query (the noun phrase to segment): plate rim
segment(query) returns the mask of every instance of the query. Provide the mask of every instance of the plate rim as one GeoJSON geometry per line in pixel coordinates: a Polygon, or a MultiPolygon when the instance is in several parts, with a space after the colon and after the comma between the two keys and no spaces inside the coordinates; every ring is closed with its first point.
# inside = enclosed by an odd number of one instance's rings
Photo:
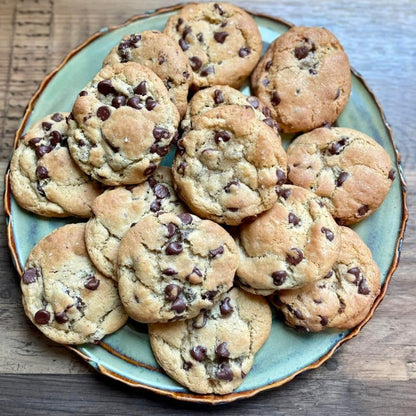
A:
{"type": "MultiPolygon", "coordinates": [[[[158,394],[178,400],[196,403],[215,404],[215,405],[229,403],[240,399],[252,397],[261,392],[279,387],[289,382],[299,375],[309,370],[317,368],[330,359],[338,348],[346,342],[358,335],[363,327],[372,317],[376,309],[385,296],[391,279],[399,264],[403,240],[409,215],[407,204],[407,187],[400,154],[394,139],[391,125],[387,121],[384,111],[379,101],[360,73],[351,67],[352,72],[362,84],[373,100],[380,114],[382,122],[389,137],[395,156],[402,201],[401,223],[395,246],[394,254],[384,282],[379,293],[365,319],[342,338],[336,342],[330,350],[314,362],[298,370],[292,374],[280,380],[252,389],[239,392],[233,392],[225,395],[205,394],[196,394],[192,392],[177,392],[149,385],[126,378],[104,366],[73,346],[66,344],[66,348],[74,352],[98,372],[131,387],[144,389],[158,394]]],[[[68,52],[59,65],[43,78],[38,87],[31,97],[26,107],[18,128],[14,136],[13,152],[26,125],[36,102],[48,84],[63,67],[79,52],[95,40],[114,30],[119,29],[139,20],[178,10],[189,3],[180,3],[170,6],[162,7],[133,16],[123,23],[103,28],[94,33],[79,45],[68,52]]],[[[23,271],[20,265],[14,238],[12,224],[10,174],[10,159],[4,176],[4,189],[3,200],[6,228],[6,237],[13,264],[19,275],[22,275],[23,271]]],[[[273,16],[260,12],[251,11],[239,5],[239,7],[255,17],[265,18],[284,25],[289,28],[296,25],[278,16],[273,16]]]]}

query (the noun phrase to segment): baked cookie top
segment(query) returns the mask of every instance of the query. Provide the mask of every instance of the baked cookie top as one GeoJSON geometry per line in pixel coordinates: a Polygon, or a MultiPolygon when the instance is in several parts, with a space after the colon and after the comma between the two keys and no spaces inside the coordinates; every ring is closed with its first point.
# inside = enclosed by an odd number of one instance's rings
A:
{"type": "Polygon", "coordinates": [[[197,89],[218,84],[226,84],[239,89],[259,60],[262,50],[262,42],[259,30],[253,18],[245,11],[231,4],[209,2],[211,3],[187,4],[179,12],[168,19],[164,32],[177,42],[187,56],[194,73],[193,86],[197,89]]]}
{"type": "Polygon", "coordinates": [[[119,290],[121,299],[130,317],[142,323],[165,322],[195,317],[201,310],[211,308],[221,295],[232,287],[234,275],[238,261],[237,250],[233,239],[220,225],[208,220],[203,220],[188,213],[179,214],[165,213],[157,216],[148,215],[136,223],[123,237],[120,244],[118,258],[119,290]]]}
{"type": "Polygon", "coordinates": [[[273,129],[257,118],[253,108],[246,108],[236,105],[217,107],[193,119],[192,129],[178,141],[178,149],[172,167],[175,187],[178,193],[196,215],[230,225],[238,225],[245,219],[256,215],[270,208],[277,199],[274,185],[285,183],[287,158],[279,139],[273,129]]]}
{"type": "Polygon", "coordinates": [[[10,168],[10,183],[14,198],[21,207],[39,215],[50,217],[66,217],[70,216],[87,217],[91,216],[91,206],[94,200],[102,191],[101,186],[93,181],[79,169],[70,156],[67,144],[68,134],[67,119],[70,113],[56,112],[45,117],[34,123],[20,139],[12,156],[10,168]]]}
{"type": "Polygon", "coordinates": [[[358,234],[348,227],[340,227],[341,239],[341,245],[338,258],[331,270],[324,278],[298,289],[278,291],[273,298],[273,303],[283,311],[287,323],[291,326],[305,329],[309,331],[319,331],[329,328],[349,329],[359,324],[367,315],[380,291],[380,271],[372,256],[371,251],[361,239],[358,234]]]}
{"type": "Polygon", "coordinates": [[[171,99],[176,106],[181,117],[185,114],[187,106],[188,91],[193,79],[193,72],[188,59],[178,44],[173,39],[158,31],[153,30],[129,35],[125,35],[117,46],[112,49],[104,60],[103,66],[123,62],[121,63],[132,61],[144,65],[154,71],[156,75],[160,77],[168,91],[171,99]]]}
{"type": "Polygon", "coordinates": [[[288,133],[308,131],[326,124],[332,124],[339,116],[347,104],[351,90],[351,74],[348,57],[339,41],[330,31],[324,28],[296,26],[291,28],[271,44],[254,71],[251,77],[251,85],[256,95],[271,109],[272,115],[279,124],[283,132],[288,133]]]}
{"type": "Polygon", "coordinates": [[[338,226],[333,219],[328,211],[313,192],[296,186],[284,185],[275,189],[279,199],[271,209],[261,215],[251,223],[241,225],[240,232],[237,242],[240,259],[237,274],[244,289],[263,295],[269,295],[279,289],[300,287],[308,283],[319,279],[327,274],[337,259],[340,243],[338,226]]]}
{"type": "Polygon", "coordinates": [[[177,136],[177,129],[179,121],[179,115],[175,105],[171,102],[169,94],[160,78],[148,68],[135,62],[106,65],[80,93],[74,104],[72,111],[75,121],[71,123],[72,134],[68,141],[71,154],[80,168],[97,180],[107,185],[136,184],[144,181],[153,171],[170,149],[171,143],[177,136]]]}
{"type": "Polygon", "coordinates": [[[348,128],[335,127],[331,128],[319,128],[297,137],[287,149],[289,172],[288,176],[290,181],[294,184],[313,190],[327,207],[340,224],[351,224],[356,223],[370,216],[383,202],[390,188],[395,176],[391,160],[386,150],[373,139],[362,132],[348,128]]]}
{"type": "Polygon", "coordinates": [[[179,200],[173,188],[172,181],[171,168],[160,166],[145,182],[134,186],[120,186],[106,191],[94,201],[92,208],[93,214],[86,226],[85,237],[87,249],[92,261],[99,271],[109,277],[117,280],[116,268],[118,249],[122,238],[131,227],[145,215],[165,212],[182,213],[187,210],[183,203],[179,200]]]}
{"type": "Polygon", "coordinates": [[[56,342],[66,344],[79,344],[98,341],[106,335],[114,332],[123,326],[127,320],[127,316],[120,302],[115,282],[100,274],[94,267],[89,259],[84,242],[85,223],[65,225],[55,230],[38,242],[29,254],[21,280],[22,298],[25,312],[28,317],[44,335],[56,342]]]}
{"type": "Polygon", "coordinates": [[[200,90],[194,94],[192,98],[189,102],[186,114],[181,123],[181,127],[185,132],[191,128],[193,118],[219,106],[228,105],[236,105],[253,108],[257,119],[261,120],[269,126],[273,128],[279,137],[279,127],[277,122],[272,118],[270,109],[263,104],[257,97],[251,96],[247,96],[238,90],[226,85],[217,85],[200,90]]]}
{"type": "Polygon", "coordinates": [[[149,337],[151,346],[157,361],[167,374],[193,392],[205,394],[211,393],[218,394],[230,393],[241,384],[253,365],[254,356],[268,338],[271,329],[272,319],[270,308],[266,300],[262,297],[250,294],[235,287],[227,293],[223,294],[220,300],[211,310],[205,311],[193,319],[163,324],[149,324],[149,337]]]}

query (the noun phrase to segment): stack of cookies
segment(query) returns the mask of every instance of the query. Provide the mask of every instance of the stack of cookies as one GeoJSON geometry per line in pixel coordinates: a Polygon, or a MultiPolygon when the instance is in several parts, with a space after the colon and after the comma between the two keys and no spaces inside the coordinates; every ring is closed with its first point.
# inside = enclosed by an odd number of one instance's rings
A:
{"type": "Polygon", "coordinates": [[[11,161],[10,182],[15,199],[25,209],[45,217],[79,217],[88,220],[58,228],[32,248],[21,281],[24,310],[31,321],[50,339],[65,344],[96,342],[122,327],[129,318],[148,325],[150,343],[156,359],[169,376],[196,393],[228,394],[240,385],[253,364],[254,356],[268,338],[272,323],[270,302],[282,312],[288,325],[308,331],[320,331],[329,328],[351,328],[360,323],[367,315],[380,289],[380,272],[367,246],[349,226],[365,219],[381,205],[395,177],[389,156],[375,140],[354,129],[331,127],[347,104],[351,89],[351,76],[348,58],[335,36],[323,28],[293,27],[274,41],[261,59],[262,39],[253,17],[237,7],[226,3],[188,4],[168,20],[164,32],[150,31],[128,35],[109,51],[102,68],[77,96],[71,113],[56,112],[36,122],[18,142],[11,161]],[[280,133],[300,133],[285,152],[280,133]],[[172,168],[159,165],[172,148],[176,151],[172,168]],[[251,75],[252,96],[246,96],[238,90],[251,75]]]}

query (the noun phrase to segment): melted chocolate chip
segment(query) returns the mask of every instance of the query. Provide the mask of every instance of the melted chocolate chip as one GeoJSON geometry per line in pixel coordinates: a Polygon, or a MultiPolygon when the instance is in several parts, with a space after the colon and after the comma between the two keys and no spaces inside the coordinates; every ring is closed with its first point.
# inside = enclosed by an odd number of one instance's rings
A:
{"type": "Polygon", "coordinates": [[[388,180],[389,178],[392,182],[395,178],[395,172],[392,168],[389,172],[388,176],[388,180]]]}
{"type": "Polygon", "coordinates": [[[347,138],[342,138],[342,139],[336,142],[331,143],[328,149],[331,155],[336,155],[340,153],[347,143],[347,138]]]}
{"type": "Polygon", "coordinates": [[[346,181],[349,176],[349,173],[345,172],[341,172],[341,173],[336,180],[336,186],[338,187],[342,186],[345,181],[346,181]]]}
{"type": "Polygon", "coordinates": [[[364,204],[365,205],[361,205],[357,211],[358,216],[363,216],[367,214],[369,210],[369,206],[364,204]]]}
{"type": "Polygon", "coordinates": [[[181,292],[181,289],[178,285],[174,284],[170,284],[166,286],[165,291],[165,299],[171,302],[175,301],[178,297],[181,292]]]}
{"type": "Polygon", "coordinates": [[[223,44],[225,41],[227,36],[229,36],[228,32],[223,31],[221,32],[214,32],[214,37],[215,41],[221,44],[223,44]]]}
{"type": "Polygon", "coordinates": [[[37,166],[35,173],[37,177],[37,178],[41,179],[45,179],[49,177],[48,171],[46,167],[42,166],[38,165],[40,166],[37,166]]]}
{"type": "Polygon", "coordinates": [[[139,97],[135,96],[131,97],[127,100],[127,106],[131,107],[138,110],[142,109],[141,101],[139,97]]]}
{"type": "Polygon", "coordinates": [[[58,122],[62,121],[64,118],[62,114],[60,113],[54,113],[51,118],[53,121],[58,122]]]}
{"type": "Polygon", "coordinates": [[[192,348],[190,351],[191,356],[196,360],[196,361],[201,362],[206,358],[207,348],[201,345],[199,345],[197,346],[192,348]]]}
{"type": "Polygon", "coordinates": [[[97,88],[100,93],[106,96],[107,95],[111,93],[115,93],[115,91],[112,85],[111,80],[103,80],[98,83],[97,88]]]}
{"type": "Polygon", "coordinates": [[[286,181],[286,177],[285,172],[280,169],[277,169],[276,172],[277,179],[277,183],[276,184],[280,186],[281,185],[283,185],[286,181]]]}
{"type": "Polygon", "coordinates": [[[189,45],[185,40],[181,38],[179,41],[179,44],[182,50],[185,51],[188,49],[189,49],[189,45]]]}
{"type": "Polygon", "coordinates": [[[193,219],[191,214],[187,213],[182,213],[178,215],[178,216],[183,224],[188,225],[192,223],[193,219]]]}
{"type": "Polygon", "coordinates": [[[106,106],[102,106],[98,108],[96,113],[98,118],[99,118],[103,121],[107,120],[110,117],[111,113],[110,109],[106,106]]]}
{"type": "Polygon", "coordinates": [[[25,284],[30,284],[36,282],[39,275],[38,272],[38,270],[34,268],[28,268],[30,269],[26,269],[22,276],[22,279],[25,284]]]}
{"type": "Polygon", "coordinates": [[[230,353],[227,348],[227,342],[223,342],[219,344],[215,350],[216,355],[221,358],[228,358],[230,355],[230,353]]]}
{"type": "Polygon", "coordinates": [[[169,197],[170,195],[169,189],[164,185],[162,184],[156,184],[153,190],[153,191],[157,198],[162,199],[169,197]]]}
{"type": "Polygon", "coordinates": [[[152,175],[157,168],[157,165],[155,163],[151,162],[150,162],[148,166],[144,171],[143,174],[146,176],[148,176],[152,175]]]}
{"type": "Polygon", "coordinates": [[[301,220],[295,214],[291,213],[289,213],[288,216],[288,222],[294,225],[295,226],[297,226],[301,224],[301,220]]]}
{"type": "Polygon", "coordinates": [[[333,241],[334,239],[334,234],[330,229],[323,227],[321,228],[321,232],[325,234],[325,236],[329,241],[333,241]]]}
{"type": "Polygon", "coordinates": [[[169,255],[178,255],[183,251],[183,247],[182,244],[176,241],[169,243],[165,250],[166,254],[169,255]]]}
{"type": "Polygon", "coordinates": [[[37,311],[34,317],[35,323],[39,324],[40,325],[45,325],[49,323],[50,317],[50,313],[45,309],[41,309],[37,311]]]}
{"type": "Polygon", "coordinates": [[[101,281],[94,276],[90,276],[87,281],[84,285],[84,286],[86,289],[94,291],[95,290],[99,287],[100,282],[101,281]]]}
{"type": "Polygon", "coordinates": [[[147,88],[146,81],[141,81],[133,90],[134,93],[141,96],[145,96],[147,93],[147,88]]]}
{"type": "Polygon", "coordinates": [[[273,279],[273,284],[277,286],[279,286],[283,284],[286,281],[287,275],[286,271],[282,270],[278,271],[276,271],[271,274],[271,276],[273,279]]]}
{"type": "Polygon", "coordinates": [[[295,266],[301,262],[303,260],[304,256],[301,250],[297,248],[291,248],[291,251],[297,253],[294,255],[292,255],[288,253],[286,257],[286,261],[290,264],[294,266],[295,266]]]}
{"type": "Polygon", "coordinates": [[[209,256],[212,258],[218,257],[224,253],[224,249],[222,245],[217,248],[212,250],[209,250],[209,256]]]}
{"type": "Polygon", "coordinates": [[[46,122],[42,122],[42,126],[43,130],[48,131],[51,129],[52,125],[51,123],[46,122]]]}
{"type": "Polygon", "coordinates": [[[200,74],[202,77],[206,77],[210,74],[216,73],[215,72],[215,68],[212,66],[208,66],[204,68],[200,73],[200,74]]]}
{"type": "Polygon", "coordinates": [[[279,95],[275,90],[272,94],[271,99],[271,104],[274,106],[278,106],[280,104],[281,100],[280,96],[279,95]]]}
{"type": "Polygon", "coordinates": [[[63,312],[55,313],[55,319],[59,324],[63,324],[67,322],[68,322],[69,318],[66,312],[65,311],[61,311],[63,312]]]}
{"type": "Polygon", "coordinates": [[[363,277],[359,283],[358,288],[358,293],[365,295],[366,295],[370,294],[370,290],[367,285],[367,280],[364,278],[363,277]]]}
{"type": "Polygon", "coordinates": [[[171,311],[172,310],[179,314],[184,312],[186,308],[186,304],[185,300],[181,297],[179,297],[172,303],[171,307],[171,311]]]}
{"type": "Polygon", "coordinates": [[[224,131],[217,131],[216,133],[215,131],[214,139],[217,144],[218,144],[221,142],[228,142],[231,138],[230,134],[228,132],[224,131]]]}
{"type": "Polygon", "coordinates": [[[149,111],[151,111],[156,107],[157,103],[152,97],[147,97],[146,101],[145,102],[146,109],[149,111]]]}
{"type": "Polygon", "coordinates": [[[233,379],[233,373],[231,369],[228,364],[222,363],[216,372],[216,377],[221,380],[228,381],[232,381],[233,379]]]}
{"type": "Polygon", "coordinates": [[[216,105],[218,105],[224,103],[224,99],[223,92],[220,90],[216,89],[214,92],[214,101],[216,105]]]}
{"type": "Polygon", "coordinates": [[[158,142],[163,139],[169,139],[170,135],[169,129],[168,131],[167,129],[160,127],[155,127],[153,130],[153,136],[156,140],[158,142]]]}
{"type": "Polygon", "coordinates": [[[248,47],[243,47],[239,49],[239,53],[238,53],[241,58],[247,57],[250,53],[251,55],[251,49],[248,47]]]}

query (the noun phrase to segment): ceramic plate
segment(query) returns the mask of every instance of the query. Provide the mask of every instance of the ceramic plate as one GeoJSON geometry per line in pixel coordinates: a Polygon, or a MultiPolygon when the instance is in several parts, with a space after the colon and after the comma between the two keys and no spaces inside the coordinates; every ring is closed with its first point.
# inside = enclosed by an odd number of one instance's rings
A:
{"type": "MultiPolygon", "coordinates": [[[[301,334],[287,327],[275,318],[270,337],[257,355],[252,369],[240,387],[234,393],[223,396],[193,394],[165,375],[156,362],[152,354],[145,325],[129,322],[118,332],[106,337],[97,345],[85,345],[70,348],[101,373],[130,385],[140,387],[181,400],[215,403],[227,402],[253,395],[261,391],[284,384],[303,371],[317,367],[330,357],[340,344],[358,334],[361,328],[371,317],[376,307],[385,295],[388,282],[397,266],[407,215],[405,186],[398,153],[389,127],[375,97],[359,74],[353,70],[352,77],[352,92],[350,100],[336,125],[354,128],[363,132],[374,138],[386,149],[396,168],[397,174],[386,200],[376,213],[354,228],[370,248],[381,270],[383,285],[382,291],[365,321],[351,331],[328,330],[318,334],[301,334]]],[[[21,125],[16,135],[16,140],[35,121],[50,113],[61,111],[71,111],[72,105],[78,93],[100,69],[103,59],[111,48],[118,43],[123,35],[151,29],[162,30],[167,19],[178,10],[179,5],[134,17],[121,26],[103,30],[95,34],[79,47],[71,52],[57,69],[47,76],[29,103],[21,125]]],[[[59,226],[75,220],[49,219],[38,217],[20,209],[11,194],[6,172],[5,208],[7,221],[8,241],[16,268],[21,273],[30,250],[43,237],[59,226]]],[[[278,36],[292,25],[278,18],[253,14],[262,34],[264,50],[278,36]]],[[[163,164],[170,164],[169,154],[163,164]]]]}

